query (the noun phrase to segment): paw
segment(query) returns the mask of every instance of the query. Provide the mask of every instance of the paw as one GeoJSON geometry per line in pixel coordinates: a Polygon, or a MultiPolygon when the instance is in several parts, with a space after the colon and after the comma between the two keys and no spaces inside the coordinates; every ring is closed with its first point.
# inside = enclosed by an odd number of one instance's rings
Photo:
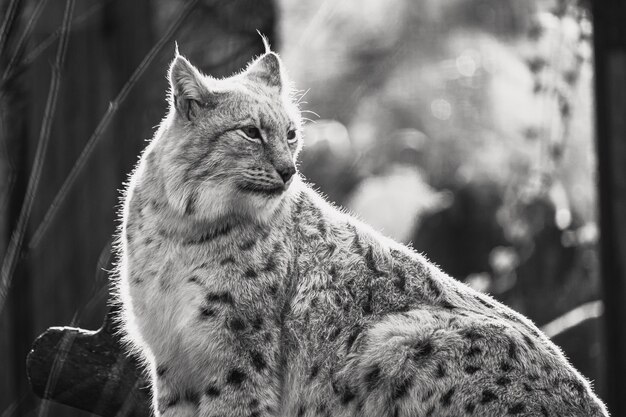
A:
{"type": "Polygon", "coordinates": [[[195,396],[183,395],[184,396],[171,394],[169,395],[163,395],[158,397],[155,408],[157,417],[189,417],[198,415],[198,402],[197,398],[192,398],[195,396]]]}
{"type": "Polygon", "coordinates": [[[192,417],[197,415],[198,406],[189,402],[177,400],[176,398],[172,399],[167,399],[163,398],[158,400],[157,412],[155,413],[157,417],[192,417]]]}

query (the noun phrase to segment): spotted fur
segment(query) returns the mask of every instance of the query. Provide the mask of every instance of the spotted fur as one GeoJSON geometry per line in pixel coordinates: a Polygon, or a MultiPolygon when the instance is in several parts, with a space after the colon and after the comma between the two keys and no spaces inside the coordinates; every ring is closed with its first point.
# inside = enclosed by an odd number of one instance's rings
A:
{"type": "Polygon", "coordinates": [[[203,75],[181,56],[176,57],[170,69],[170,110],[139,162],[126,191],[120,246],[119,296],[123,306],[123,321],[128,341],[146,361],[151,373],[156,416],[246,417],[281,416],[389,417],[444,416],[608,416],[605,409],[583,377],[570,366],[562,354],[530,321],[495,301],[451,279],[422,256],[382,236],[325,201],[296,175],[291,178],[298,151],[300,115],[291,99],[279,57],[268,51],[240,74],[220,81],[203,75]]]}

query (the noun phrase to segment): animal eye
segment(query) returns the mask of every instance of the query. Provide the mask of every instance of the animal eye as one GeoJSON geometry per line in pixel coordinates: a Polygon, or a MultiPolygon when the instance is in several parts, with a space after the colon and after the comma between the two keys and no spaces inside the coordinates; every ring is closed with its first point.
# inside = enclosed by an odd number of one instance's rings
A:
{"type": "Polygon", "coordinates": [[[260,139],[262,138],[260,130],[257,127],[253,126],[247,126],[241,129],[246,136],[252,139],[260,139]]]}
{"type": "Polygon", "coordinates": [[[290,129],[287,133],[287,138],[288,142],[293,142],[296,138],[296,132],[294,129],[290,129]]]}

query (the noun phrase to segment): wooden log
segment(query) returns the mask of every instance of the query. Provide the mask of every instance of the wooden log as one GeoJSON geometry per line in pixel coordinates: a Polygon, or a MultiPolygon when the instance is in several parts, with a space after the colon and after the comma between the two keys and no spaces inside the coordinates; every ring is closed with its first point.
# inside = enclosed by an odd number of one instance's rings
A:
{"type": "Polygon", "coordinates": [[[27,358],[27,372],[33,391],[41,398],[48,399],[106,417],[146,417],[151,415],[150,406],[150,384],[136,359],[126,354],[118,335],[110,313],[106,318],[105,323],[99,331],[88,331],[80,328],[64,327],[52,327],[37,338],[27,358]]]}

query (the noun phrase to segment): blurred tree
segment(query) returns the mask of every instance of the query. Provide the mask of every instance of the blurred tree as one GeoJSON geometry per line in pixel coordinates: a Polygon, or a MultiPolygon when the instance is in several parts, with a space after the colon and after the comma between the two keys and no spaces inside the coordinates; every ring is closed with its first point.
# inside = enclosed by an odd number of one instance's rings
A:
{"type": "Polygon", "coordinates": [[[608,396],[607,400],[612,416],[626,416],[626,398],[624,394],[626,387],[626,334],[624,327],[626,320],[626,229],[626,120],[623,113],[626,108],[626,34],[624,23],[626,19],[626,2],[618,0],[593,1],[594,43],[596,78],[596,112],[597,146],[599,163],[601,253],[601,267],[604,284],[605,316],[607,348],[606,356],[608,396]]]}

